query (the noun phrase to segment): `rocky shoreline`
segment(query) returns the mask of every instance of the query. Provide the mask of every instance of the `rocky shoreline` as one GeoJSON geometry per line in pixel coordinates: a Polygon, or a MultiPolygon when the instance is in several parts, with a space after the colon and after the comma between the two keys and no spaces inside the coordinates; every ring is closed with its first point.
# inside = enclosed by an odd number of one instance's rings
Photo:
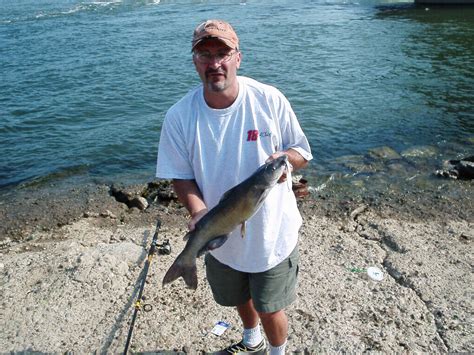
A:
{"type": "MultiPolygon", "coordinates": [[[[216,305],[213,301],[200,262],[198,291],[187,290],[180,281],[163,288],[160,279],[183,246],[187,213],[176,201],[168,185],[153,183],[131,186],[88,185],[79,187],[59,186],[18,192],[0,205],[1,229],[0,239],[3,315],[0,320],[0,350],[8,352],[122,352],[124,346],[139,281],[156,220],[161,219],[160,241],[170,239],[172,255],[157,255],[151,267],[145,289],[144,302],[151,307],[139,312],[131,348],[135,352],[209,352],[226,346],[240,337],[240,324],[233,311],[216,305]],[[221,337],[209,333],[215,323],[222,320],[232,325],[221,337]],[[140,195],[148,202],[146,207],[129,203],[140,195]]],[[[473,352],[472,294],[473,274],[472,248],[474,211],[472,181],[447,180],[440,186],[408,191],[391,189],[375,194],[355,193],[342,197],[325,190],[298,200],[304,220],[300,240],[301,261],[298,299],[288,310],[290,325],[289,350],[294,353],[353,352],[473,352]],[[365,271],[371,265],[383,271],[383,281],[370,280],[365,271]]]]}

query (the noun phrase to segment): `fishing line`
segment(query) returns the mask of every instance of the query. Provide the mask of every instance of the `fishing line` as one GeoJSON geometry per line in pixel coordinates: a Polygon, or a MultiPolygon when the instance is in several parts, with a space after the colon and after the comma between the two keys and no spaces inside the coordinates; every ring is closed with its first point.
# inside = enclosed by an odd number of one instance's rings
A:
{"type": "Polygon", "coordinates": [[[291,172],[293,168],[292,164],[290,163],[288,159],[286,160],[285,161],[286,167],[286,171],[288,191],[292,191],[292,176],[291,172]]]}

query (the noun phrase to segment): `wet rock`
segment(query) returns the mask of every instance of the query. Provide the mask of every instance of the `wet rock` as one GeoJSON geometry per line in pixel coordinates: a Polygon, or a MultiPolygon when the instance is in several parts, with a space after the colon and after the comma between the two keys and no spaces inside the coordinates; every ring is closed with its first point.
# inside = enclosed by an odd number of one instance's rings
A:
{"type": "Polygon", "coordinates": [[[416,158],[431,157],[435,156],[438,152],[438,148],[431,146],[416,146],[418,147],[414,147],[404,150],[401,154],[401,156],[405,158],[416,158]]]}
{"type": "Polygon", "coordinates": [[[368,154],[371,158],[376,159],[382,159],[386,160],[401,159],[401,156],[393,149],[387,146],[382,146],[384,147],[379,147],[368,150],[368,154]]]}
{"type": "Polygon", "coordinates": [[[301,175],[297,175],[292,177],[292,189],[297,199],[298,198],[303,198],[309,195],[309,192],[307,184],[308,184],[308,181],[300,176],[301,175]]]}
{"type": "Polygon", "coordinates": [[[407,166],[404,164],[399,163],[397,162],[393,162],[395,163],[390,163],[387,165],[387,169],[390,173],[394,173],[399,175],[402,176],[407,170],[407,166]]]}
{"type": "Polygon", "coordinates": [[[9,237],[15,241],[22,241],[35,231],[49,231],[69,224],[83,217],[85,212],[98,212],[107,209],[113,211],[118,205],[116,201],[110,197],[109,188],[104,185],[87,184],[78,186],[72,189],[67,185],[71,182],[64,181],[60,184],[53,186],[38,186],[13,189],[6,195],[2,195],[2,200],[5,204],[0,204],[0,215],[2,222],[0,226],[0,238],[9,237]]]}
{"type": "Polygon", "coordinates": [[[459,160],[451,160],[447,161],[443,164],[444,166],[442,170],[437,170],[435,173],[436,176],[450,178],[455,179],[468,180],[472,180],[474,177],[474,156],[472,156],[459,160]]]}
{"type": "Polygon", "coordinates": [[[338,158],[334,160],[336,164],[340,164],[346,168],[356,173],[374,173],[381,167],[374,164],[366,162],[364,156],[360,155],[348,155],[344,156],[338,158]]]}

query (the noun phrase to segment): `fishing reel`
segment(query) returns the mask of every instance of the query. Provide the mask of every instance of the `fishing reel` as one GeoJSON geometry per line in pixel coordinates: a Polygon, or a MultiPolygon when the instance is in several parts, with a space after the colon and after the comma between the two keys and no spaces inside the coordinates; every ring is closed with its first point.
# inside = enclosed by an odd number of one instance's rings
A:
{"type": "Polygon", "coordinates": [[[158,244],[157,246],[157,250],[160,255],[169,255],[171,252],[171,246],[169,240],[170,239],[165,239],[162,244],[158,244]]]}

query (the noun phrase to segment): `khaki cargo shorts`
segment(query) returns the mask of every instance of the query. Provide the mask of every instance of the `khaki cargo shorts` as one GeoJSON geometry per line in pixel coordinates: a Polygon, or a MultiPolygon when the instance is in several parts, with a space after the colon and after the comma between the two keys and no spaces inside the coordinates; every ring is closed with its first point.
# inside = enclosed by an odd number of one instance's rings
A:
{"type": "Polygon", "coordinates": [[[245,303],[252,298],[256,311],[266,313],[275,312],[283,309],[292,303],[296,298],[296,289],[299,259],[298,245],[288,257],[279,264],[273,268],[264,272],[256,273],[246,273],[235,270],[226,265],[221,263],[210,254],[208,253],[205,258],[207,278],[212,290],[215,301],[222,306],[237,306],[245,303]]]}

